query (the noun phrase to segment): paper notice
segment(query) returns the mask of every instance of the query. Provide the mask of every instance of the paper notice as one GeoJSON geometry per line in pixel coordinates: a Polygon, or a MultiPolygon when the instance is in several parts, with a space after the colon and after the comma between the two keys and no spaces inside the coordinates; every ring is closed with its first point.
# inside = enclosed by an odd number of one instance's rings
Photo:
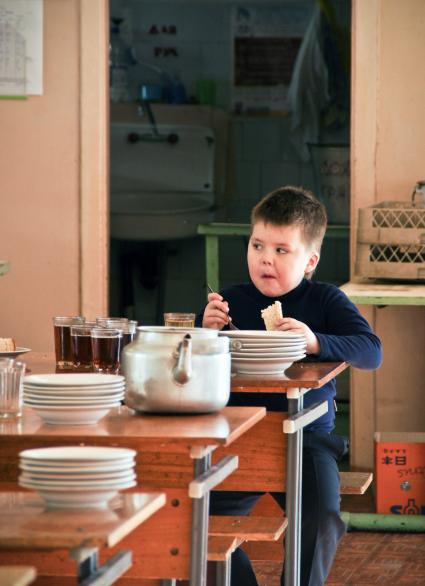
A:
{"type": "Polygon", "coordinates": [[[42,54],[43,4],[42,0],[0,0],[0,95],[12,96],[29,95],[41,95],[43,90],[42,77],[42,54]]]}

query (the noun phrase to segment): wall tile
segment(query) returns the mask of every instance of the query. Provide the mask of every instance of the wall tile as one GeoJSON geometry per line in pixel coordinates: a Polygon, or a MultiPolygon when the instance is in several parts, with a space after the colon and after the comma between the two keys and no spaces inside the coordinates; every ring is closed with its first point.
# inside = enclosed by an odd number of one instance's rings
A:
{"type": "Polygon", "coordinates": [[[238,161],[236,165],[236,200],[247,200],[258,199],[261,188],[261,164],[249,163],[242,161],[238,161]]]}
{"type": "Polygon", "coordinates": [[[270,163],[264,162],[261,166],[261,189],[262,195],[284,185],[293,185],[297,186],[300,185],[300,164],[284,163],[270,163]]]}
{"type": "Polygon", "coordinates": [[[245,120],[243,127],[243,141],[242,150],[244,160],[251,161],[261,161],[280,160],[281,156],[281,136],[279,123],[274,119],[263,119],[258,121],[245,120]]]}

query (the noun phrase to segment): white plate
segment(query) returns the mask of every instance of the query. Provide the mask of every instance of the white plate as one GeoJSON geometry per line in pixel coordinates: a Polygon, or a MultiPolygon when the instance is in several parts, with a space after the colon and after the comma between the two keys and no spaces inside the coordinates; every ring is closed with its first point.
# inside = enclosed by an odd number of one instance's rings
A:
{"type": "Polygon", "coordinates": [[[64,405],[70,404],[87,405],[107,404],[119,402],[124,399],[125,394],[121,392],[110,396],[94,397],[74,397],[70,396],[66,397],[54,396],[47,396],[47,397],[24,392],[23,396],[24,402],[28,401],[33,403],[48,404],[55,405],[53,404],[64,405]]]}
{"type": "Polygon", "coordinates": [[[230,350],[232,354],[238,353],[243,354],[250,356],[256,354],[261,354],[265,353],[272,354],[284,354],[288,352],[297,352],[305,350],[306,344],[303,342],[299,344],[292,344],[289,346],[274,346],[270,348],[269,347],[251,348],[239,348],[236,346],[230,350]]]}
{"type": "Polygon", "coordinates": [[[129,477],[134,478],[134,466],[121,471],[103,472],[96,472],[89,469],[85,474],[80,471],[72,471],[59,472],[47,471],[36,469],[29,469],[20,465],[20,469],[24,471],[20,474],[22,478],[38,480],[61,480],[79,481],[83,480],[87,481],[98,480],[117,480],[128,479],[129,477]]]}
{"type": "MultiPolygon", "coordinates": [[[[259,358],[245,357],[232,359],[232,362],[248,363],[259,364],[269,364],[282,362],[282,359],[274,356],[269,358],[262,358],[264,357],[259,358]]],[[[305,353],[297,353],[289,357],[294,360],[299,360],[305,357],[305,353]]]]}
{"type": "Polygon", "coordinates": [[[59,492],[67,491],[74,492],[79,491],[83,488],[86,490],[109,490],[111,489],[122,490],[133,487],[137,484],[135,478],[120,482],[121,481],[115,482],[83,483],[79,481],[75,483],[61,482],[40,482],[33,480],[22,479],[19,476],[19,484],[25,487],[37,489],[61,491],[59,492]]]}
{"type": "Polygon", "coordinates": [[[129,483],[134,483],[136,476],[134,472],[130,472],[125,477],[116,479],[89,479],[85,480],[79,479],[73,480],[48,477],[36,477],[26,473],[19,475],[19,482],[25,482],[43,488],[60,489],[69,488],[70,490],[85,489],[93,489],[97,488],[102,489],[109,488],[121,489],[128,488],[129,483]]]}
{"type": "Polygon", "coordinates": [[[113,461],[120,461],[123,459],[135,458],[137,454],[135,450],[124,448],[108,447],[86,446],[60,446],[62,447],[38,448],[24,450],[19,453],[20,458],[30,461],[46,463],[51,462],[59,462],[61,466],[65,463],[103,463],[107,462],[112,464],[113,461]]]}
{"type": "Polygon", "coordinates": [[[241,352],[232,352],[231,357],[232,360],[261,361],[269,359],[274,360],[279,360],[286,361],[289,359],[297,359],[301,354],[305,357],[305,351],[303,349],[295,352],[281,353],[278,354],[274,353],[262,353],[246,355],[245,353],[241,352]]]}
{"type": "Polygon", "coordinates": [[[269,340],[289,340],[300,339],[298,338],[304,339],[304,335],[292,332],[280,331],[247,330],[233,330],[231,331],[219,331],[218,334],[220,336],[227,336],[233,339],[235,338],[239,338],[242,340],[246,339],[269,340]]]}
{"type": "Polygon", "coordinates": [[[135,468],[135,462],[134,458],[126,458],[122,457],[119,461],[112,461],[100,462],[91,461],[81,462],[77,461],[63,462],[54,461],[45,463],[32,460],[20,459],[19,468],[26,471],[30,471],[36,474],[40,473],[45,474],[64,473],[72,475],[76,474],[121,473],[127,472],[135,468]]]}
{"type": "Polygon", "coordinates": [[[120,383],[120,384],[97,386],[90,386],[72,387],[68,386],[62,387],[48,387],[23,384],[23,389],[33,392],[49,394],[59,394],[63,395],[68,394],[82,394],[86,393],[91,395],[94,394],[103,394],[117,391],[125,389],[125,384],[120,383]]]}
{"type": "Polygon", "coordinates": [[[259,342],[261,341],[247,342],[245,340],[235,339],[230,341],[230,349],[256,350],[260,350],[265,348],[284,349],[291,347],[302,345],[306,345],[306,342],[304,338],[301,339],[284,341],[283,342],[279,341],[273,342],[274,341],[259,342]]]}
{"type": "Polygon", "coordinates": [[[121,375],[117,375],[97,373],[66,373],[62,374],[53,374],[29,375],[24,378],[24,385],[28,384],[40,386],[52,386],[56,387],[69,386],[89,386],[108,385],[113,383],[124,382],[124,377],[121,375]]]}
{"type": "Polygon", "coordinates": [[[0,358],[5,358],[9,357],[12,358],[16,357],[20,355],[31,351],[31,349],[22,347],[17,347],[15,351],[10,351],[0,352],[0,358]]]}
{"type": "Polygon", "coordinates": [[[24,396],[23,400],[24,404],[32,407],[35,406],[45,408],[50,408],[56,410],[97,409],[96,408],[120,406],[121,401],[114,398],[108,399],[103,399],[99,402],[97,401],[85,403],[76,400],[72,402],[63,402],[50,399],[46,401],[42,399],[27,398],[24,396]]]}
{"type": "Polygon", "coordinates": [[[77,399],[69,401],[64,401],[48,398],[48,399],[28,397],[24,396],[24,401],[25,405],[40,405],[40,407],[49,407],[57,409],[94,409],[97,407],[112,407],[121,405],[121,398],[112,397],[107,399],[102,399],[99,401],[95,399],[92,401],[84,402],[77,399]]]}

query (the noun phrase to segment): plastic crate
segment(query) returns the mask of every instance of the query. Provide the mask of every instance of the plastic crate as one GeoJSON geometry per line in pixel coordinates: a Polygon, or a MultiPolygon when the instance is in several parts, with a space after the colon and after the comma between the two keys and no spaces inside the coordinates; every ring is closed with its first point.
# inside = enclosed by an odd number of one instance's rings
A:
{"type": "Polygon", "coordinates": [[[357,238],[356,274],[366,277],[411,280],[425,280],[425,205],[399,201],[386,201],[369,207],[360,209],[357,238]]]}

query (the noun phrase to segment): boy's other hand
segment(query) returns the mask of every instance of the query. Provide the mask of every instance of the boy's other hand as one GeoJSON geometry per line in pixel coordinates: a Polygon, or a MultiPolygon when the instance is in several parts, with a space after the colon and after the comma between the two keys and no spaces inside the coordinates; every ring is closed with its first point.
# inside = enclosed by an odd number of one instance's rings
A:
{"type": "Polygon", "coordinates": [[[222,296],[217,293],[208,293],[208,303],[205,309],[203,319],[202,326],[208,328],[221,330],[225,326],[228,324],[229,320],[228,316],[229,310],[228,303],[224,301],[222,296]]]}
{"type": "Polygon", "coordinates": [[[300,321],[296,320],[292,318],[285,317],[278,321],[276,326],[276,330],[281,331],[290,331],[296,333],[301,333],[305,335],[306,341],[306,354],[319,354],[320,350],[320,345],[318,340],[316,336],[313,332],[307,325],[300,321]]]}

